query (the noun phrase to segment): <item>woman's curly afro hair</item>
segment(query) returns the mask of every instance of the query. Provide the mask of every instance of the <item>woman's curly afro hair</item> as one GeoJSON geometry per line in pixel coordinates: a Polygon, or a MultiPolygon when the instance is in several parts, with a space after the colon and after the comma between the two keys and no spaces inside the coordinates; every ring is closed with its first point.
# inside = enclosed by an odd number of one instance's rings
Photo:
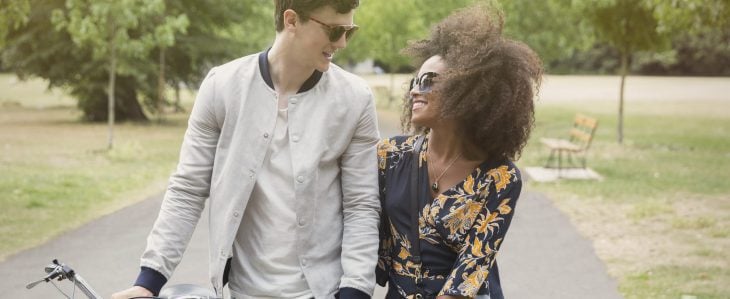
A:
{"type": "MultiPolygon", "coordinates": [[[[467,157],[485,159],[492,161],[508,159],[515,160],[519,157],[534,124],[534,105],[533,100],[542,78],[542,63],[536,53],[523,43],[506,38],[502,34],[504,19],[501,12],[491,7],[477,5],[457,11],[434,26],[428,39],[413,42],[402,52],[414,58],[417,65],[421,65],[424,61],[433,56],[438,55],[444,60],[448,70],[439,76],[439,84],[436,92],[442,102],[440,114],[444,118],[456,120],[458,133],[463,141],[467,157]]],[[[407,99],[403,111],[402,125],[405,131],[411,131],[411,101],[407,99]]]]}

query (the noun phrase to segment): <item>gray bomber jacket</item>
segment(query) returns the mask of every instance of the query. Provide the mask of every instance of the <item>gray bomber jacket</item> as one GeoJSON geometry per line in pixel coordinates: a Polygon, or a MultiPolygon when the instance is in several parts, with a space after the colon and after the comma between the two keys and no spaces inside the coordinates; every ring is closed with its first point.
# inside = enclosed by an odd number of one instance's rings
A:
{"type": "MultiPolygon", "coordinates": [[[[316,298],[333,298],[339,288],[354,288],[372,296],[375,283],[374,271],[377,261],[379,210],[376,147],[379,137],[372,95],[364,80],[332,65],[312,88],[289,98],[289,133],[297,202],[299,259],[306,278],[316,298]]],[[[231,257],[234,238],[270,141],[277,114],[277,94],[264,80],[260,71],[258,55],[254,54],[233,61],[211,70],[200,87],[183,141],[178,168],[172,176],[158,217],[148,238],[140,265],[155,270],[169,279],[182,257],[208,198],[210,218],[210,278],[216,293],[221,294],[225,262],[231,257]]]]}

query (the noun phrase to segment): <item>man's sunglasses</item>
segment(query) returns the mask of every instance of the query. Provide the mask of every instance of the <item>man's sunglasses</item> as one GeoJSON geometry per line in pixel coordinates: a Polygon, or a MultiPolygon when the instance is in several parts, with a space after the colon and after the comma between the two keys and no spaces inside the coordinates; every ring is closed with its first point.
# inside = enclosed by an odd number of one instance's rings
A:
{"type": "Polygon", "coordinates": [[[350,39],[359,28],[357,25],[329,25],[318,20],[312,17],[309,18],[309,19],[325,27],[330,41],[333,42],[340,40],[344,33],[347,41],[351,40],[350,39]]]}
{"type": "Polygon", "coordinates": [[[414,88],[418,87],[416,90],[420,93],[427,93],[431,92],[434,83],[433,78],[437,77],[439,73],[431,72],[426,72],[419,77],[415,77],[411,80],[410,85],[410,90],[414,90],[414,88]]]}

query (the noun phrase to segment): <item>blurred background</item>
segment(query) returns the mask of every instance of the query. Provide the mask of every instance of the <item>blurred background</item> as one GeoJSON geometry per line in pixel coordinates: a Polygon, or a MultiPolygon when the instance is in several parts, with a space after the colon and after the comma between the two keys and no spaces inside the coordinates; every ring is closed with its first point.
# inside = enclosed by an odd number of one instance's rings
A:
{"type": "MultiPolygon", "coordinates": [[[[730,2],[723,0],[497,0],[488,2],[503,9],[506,35],[529,45],[542,57],[546,71],[536,102],[536,122],[532,137],[517,164],[522,168],[545,165],[550,152],[539,140],[546,137],[567,137],[577,114],[588,115],[599,122],[589,150],[585,152],[587,165],[601,177],[597,180],[558,179],[546,183],[528,179],[527,191],[545,195],[591,243],[609,275],[616,280],[620,294],[627,298],[730,298],[730,116],[730,2]]],[[[0,261],[162,191],[174,167],[197,86],[211,67],[269,47],[274,37],[273,2],[266,0],[0,0],[0,247],[0,261]]],[[[337,53],[335,63],[366,78],[375,93],[383,137],[397,133],[402,93],[415,68],[399,51],[410,41],[425,38],[431,25],[455,10],[483,0],[362,0],[354,19],[361,27],[346,49],[337,53]]]]}

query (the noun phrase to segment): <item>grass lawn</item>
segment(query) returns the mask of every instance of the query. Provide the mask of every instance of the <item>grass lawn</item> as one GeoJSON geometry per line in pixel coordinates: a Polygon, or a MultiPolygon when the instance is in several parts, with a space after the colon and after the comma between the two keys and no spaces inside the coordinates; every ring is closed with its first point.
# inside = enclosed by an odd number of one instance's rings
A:
{"type": "MultiPolygon", "coordinates": [[[[730,298],[730,210],[730,145],[730,100],[710,100],[684,99],[635,101],[632,97],[626,103],[625,144],[616,144],[616,99],[589,100],[538,100],[536,126],[532,138],[518,163],[522,167],[543,164],[549,153],[537,142],[540,137],[561,137],[566,135],[575,113],[579,112],[599,118],[597,135],[588,157],[588,165],[604,177],[604,181],[562,181],[555,183],[527,182],[528,191],[545,193],[562,210],[567,213],[581,232],[592,239],[597,253],[607,266],[609,273],[618,280],[622,294],[627,298],[679,298],[684,294],[705,298],[730,298]]],[[[164,123],[121,124],[116,127],[116,149],[106,152],[107,125],[81,123],[73,101],[60,92],[44,92],[45,84],[40,80],[18,83],[11,75],[0,75],[0,206],[0,261],[12,253],[41,243],[59,233],[162,190],[175,165],[185,125],[186,114],[169,115],[164,123]]],[[[391,82],[388,76],[367,76],[373,86],[387,86],[391,82]]],[[[398,95],[408,76],[398,75],[395,80],[398,95]]],[[[385,109],[387,101],[379,98],[380,109],[385,109]]],[[[382,96],[382,87],[373,89],[382,96]]],[[[186,95],[188,105],[192,96],[186,95]]]]}
{"type": "Polygon", "coordinates": [[[115,129],[115,148],[111,151],[106,151],[107,129],[106,124],[89,124],[80,122],[80,113],[73,106],[75,102],[59,91],[45,92],[45,83],[39,80],[18,83],[12,75],[0,75],[0,195],[0,260],[17,251],[37,245],[62,232],[148,196],[163,191],[168,176],[174,170],[185,125],[186,115],[169,115],[164,123],[151,122],[147,124],[118,124],[115,129]]]}
{"type": "Polygon", "coordinates": [[[730,173],[730,112],[730,101],[687,101],[660,102],[654,101],[626,102],[625,141],[621,146],[616,141],[616,119],[617,101],[569,102],[538,101],[535,131],[518,165],[543,165],[549,152],[539,144],[539,137],[565,137],[575,114],[579,112],[598,117],[599,127],[588,157],[588,165],[604,177],[603,181],[562,181],[555,183],[528,183],[528,188],[548,195],[559,208],[567,213],[582,233],[592,239],[598,255],[606,264],[610,274],[618,280],[621,293],[627,298],[680,298],[683,294],[706,298],[730,298],[730,173]]]}

